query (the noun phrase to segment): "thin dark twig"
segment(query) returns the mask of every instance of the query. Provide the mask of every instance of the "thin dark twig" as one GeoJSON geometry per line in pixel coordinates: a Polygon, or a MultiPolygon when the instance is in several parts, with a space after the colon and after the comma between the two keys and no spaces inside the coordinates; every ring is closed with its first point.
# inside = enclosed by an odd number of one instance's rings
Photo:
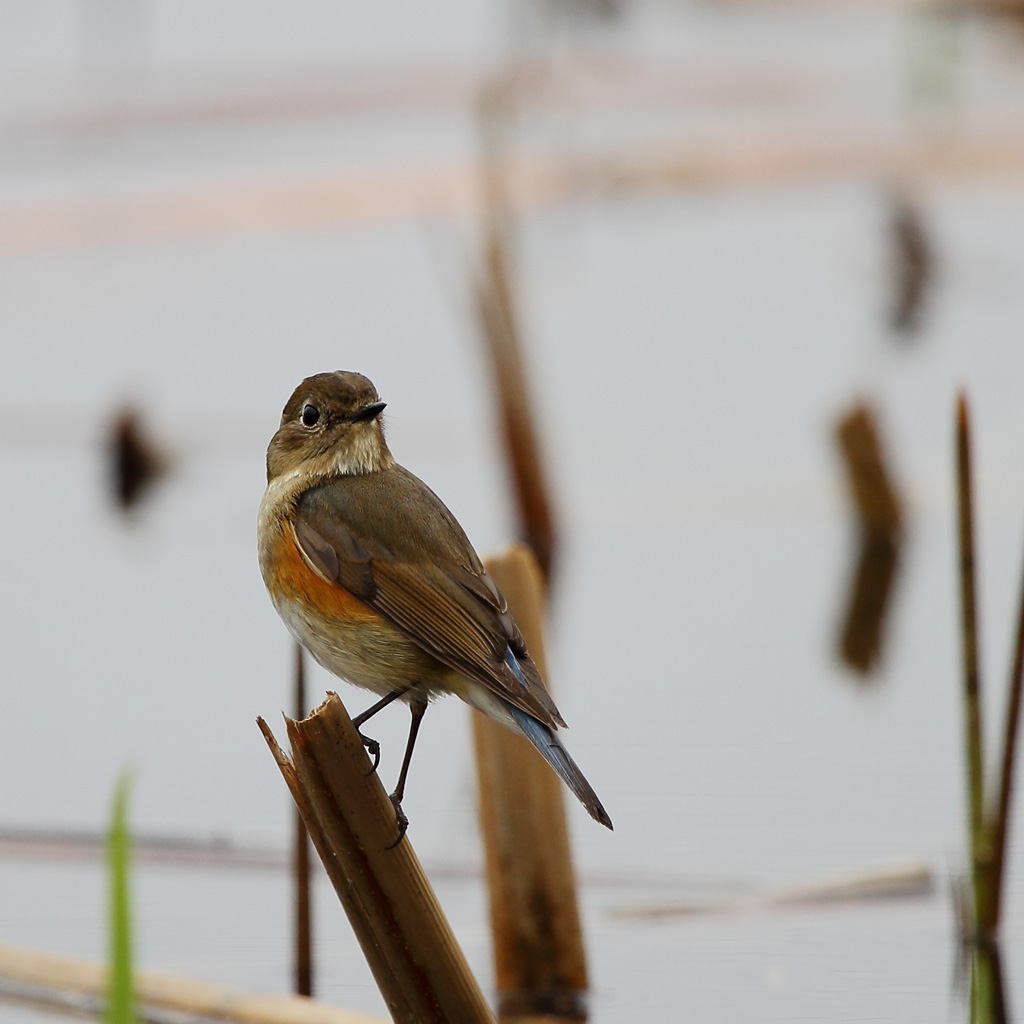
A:
{"type": "MultiPolygon", "coordinates": [[[[310,859],[309,840],[306,827],[300,813],[296,810],[294,835],[295,931],[294,989],[297,995],[311,996],[313,987],[312,980],[313,971],[312,958],[310,881],[310,859]]],[[[300,720],[306,716],[304,658],[302,646],[295,644],[294,689],[296,718],[300,720]]]]}

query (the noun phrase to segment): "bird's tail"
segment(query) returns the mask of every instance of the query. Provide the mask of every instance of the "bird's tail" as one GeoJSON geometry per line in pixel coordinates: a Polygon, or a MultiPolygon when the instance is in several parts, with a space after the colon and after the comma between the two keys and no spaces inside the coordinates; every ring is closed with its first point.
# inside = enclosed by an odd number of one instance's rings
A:
{"type": "Polygon", "coordinates": [[[612,822],[596,794],[553,730],[526,712],[503,700],[506,707],[519,729],[531,742],[579,800],[594,819],[609,828],[613,828],[612,822]]]}

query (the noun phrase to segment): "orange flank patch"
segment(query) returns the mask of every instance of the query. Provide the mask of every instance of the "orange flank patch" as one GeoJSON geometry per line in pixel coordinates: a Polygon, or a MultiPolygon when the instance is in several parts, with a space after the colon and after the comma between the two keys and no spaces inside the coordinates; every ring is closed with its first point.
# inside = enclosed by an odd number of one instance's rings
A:
{"type": "Polygon", "coordinates": [[[281,531],[275,546],[272,574],[272,587],[275,598],[291,599],[326,618],[342,621],[379,622],[382,616],[339,584],[327,581],[311,568],[300,553],[292,528],[286,525],[281,531]]]}

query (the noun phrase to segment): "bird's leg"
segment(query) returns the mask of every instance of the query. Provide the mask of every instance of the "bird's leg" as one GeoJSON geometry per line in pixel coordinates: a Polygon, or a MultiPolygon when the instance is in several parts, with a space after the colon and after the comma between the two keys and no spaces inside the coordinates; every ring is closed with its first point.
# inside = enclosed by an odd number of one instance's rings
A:
{"type": "MultiPolygon", "coordinates": [[[[412,686],[405,686],[388,694],[378,701],[365,711],[353,718],[352,723],[359,730],[362,724],[391,703],[405,694],[412,686]]],[[[359,731],[360,739],[373,759],[373,765],[367,775],[373,774],[377,769],[380,759],[380,745],[376,740],[366,736],[359,731]]]]}
{"type": "Polygon", "coordinates": [[[404,794],[405,784],[418,731],[427,706],[427,701],[422,698],[410,700],[410,708],[412,719],[405,753],[398,780],[395,790],[390,796],[391,802],[395,809],[399,832],[394,842],[388,846],[388,850],[397,846],[404,836],[408,826],[408,819],[403,810],[401,804],[404,794]]]}

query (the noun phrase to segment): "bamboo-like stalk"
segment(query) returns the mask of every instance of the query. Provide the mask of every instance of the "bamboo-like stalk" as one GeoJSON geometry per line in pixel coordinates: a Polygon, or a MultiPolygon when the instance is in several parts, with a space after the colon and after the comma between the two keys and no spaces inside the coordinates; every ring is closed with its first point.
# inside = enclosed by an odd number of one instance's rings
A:
{"type": "MultiPolygon", "coordinates": [[[[222,985],[195,981],[140,969],[135,975],[138,1011],[142,1022],[160,1018],[166,1022],[169,1010],[183,1023],[220,1021],[229,1024],[386,1024],[380,1018],[335,1007],[304,998],[246,991],[222,985]]],[[[105,965],[32,950],[0,946],[0,998],[15,1000],[73,1014],[102,1014],[109,974],[105,965]]]]}
{"type": "Polygon", "coordinates": [[[292,759],[281,750],[264,720],[257,720],[297,805],[315,847],[327,871],[396,1024],[493,1023],[494,1018],[470,970],[407,837],[392,848],[398,829],[395,811],[366,754],[360,737],[337,695],[332,693],[316,711],[302,721],[285,719],[292,759]]]}
{"type": "MultiPolygon", "coordinates": [[[[524,1021],[538,1015],[561,1020],[584,1020],[588,978],[561,782],[527,741],[475,711],[472,716],[480,789],[480,812],[485,848],[500,1021],[524,1021]]],[[[541,673],[546,677],[543,638],[543,581],[537,561],[527,546],[519,545],[484,563],[503,593],[541,673]]]]}
{"type": "MultiPolygon", "coordinates": [[[[297,995],[311,996],[313,991],[312,926],[310,894],[310,882],[311,866],[308,834],[300,813],[296,808],[294,823],[294,844],[293,857],[295,913],[294,988],[297,995]]],[[[295,713],[297,720],[306,716],[304,654],[302,647],[295,643],[294,686],[295,713]]]]}
{"type": "Polygon", "coordinates": [[[962,392],[958,397],[956,432],[959,558],[962,620],[962,644],[969,835],[971,844],[972,878],[975,924],[980,926],[990,860],[984,818],[984,765],[977,628],[973,512],[971,477],[970,424],[966,397],[962,392]]]}

